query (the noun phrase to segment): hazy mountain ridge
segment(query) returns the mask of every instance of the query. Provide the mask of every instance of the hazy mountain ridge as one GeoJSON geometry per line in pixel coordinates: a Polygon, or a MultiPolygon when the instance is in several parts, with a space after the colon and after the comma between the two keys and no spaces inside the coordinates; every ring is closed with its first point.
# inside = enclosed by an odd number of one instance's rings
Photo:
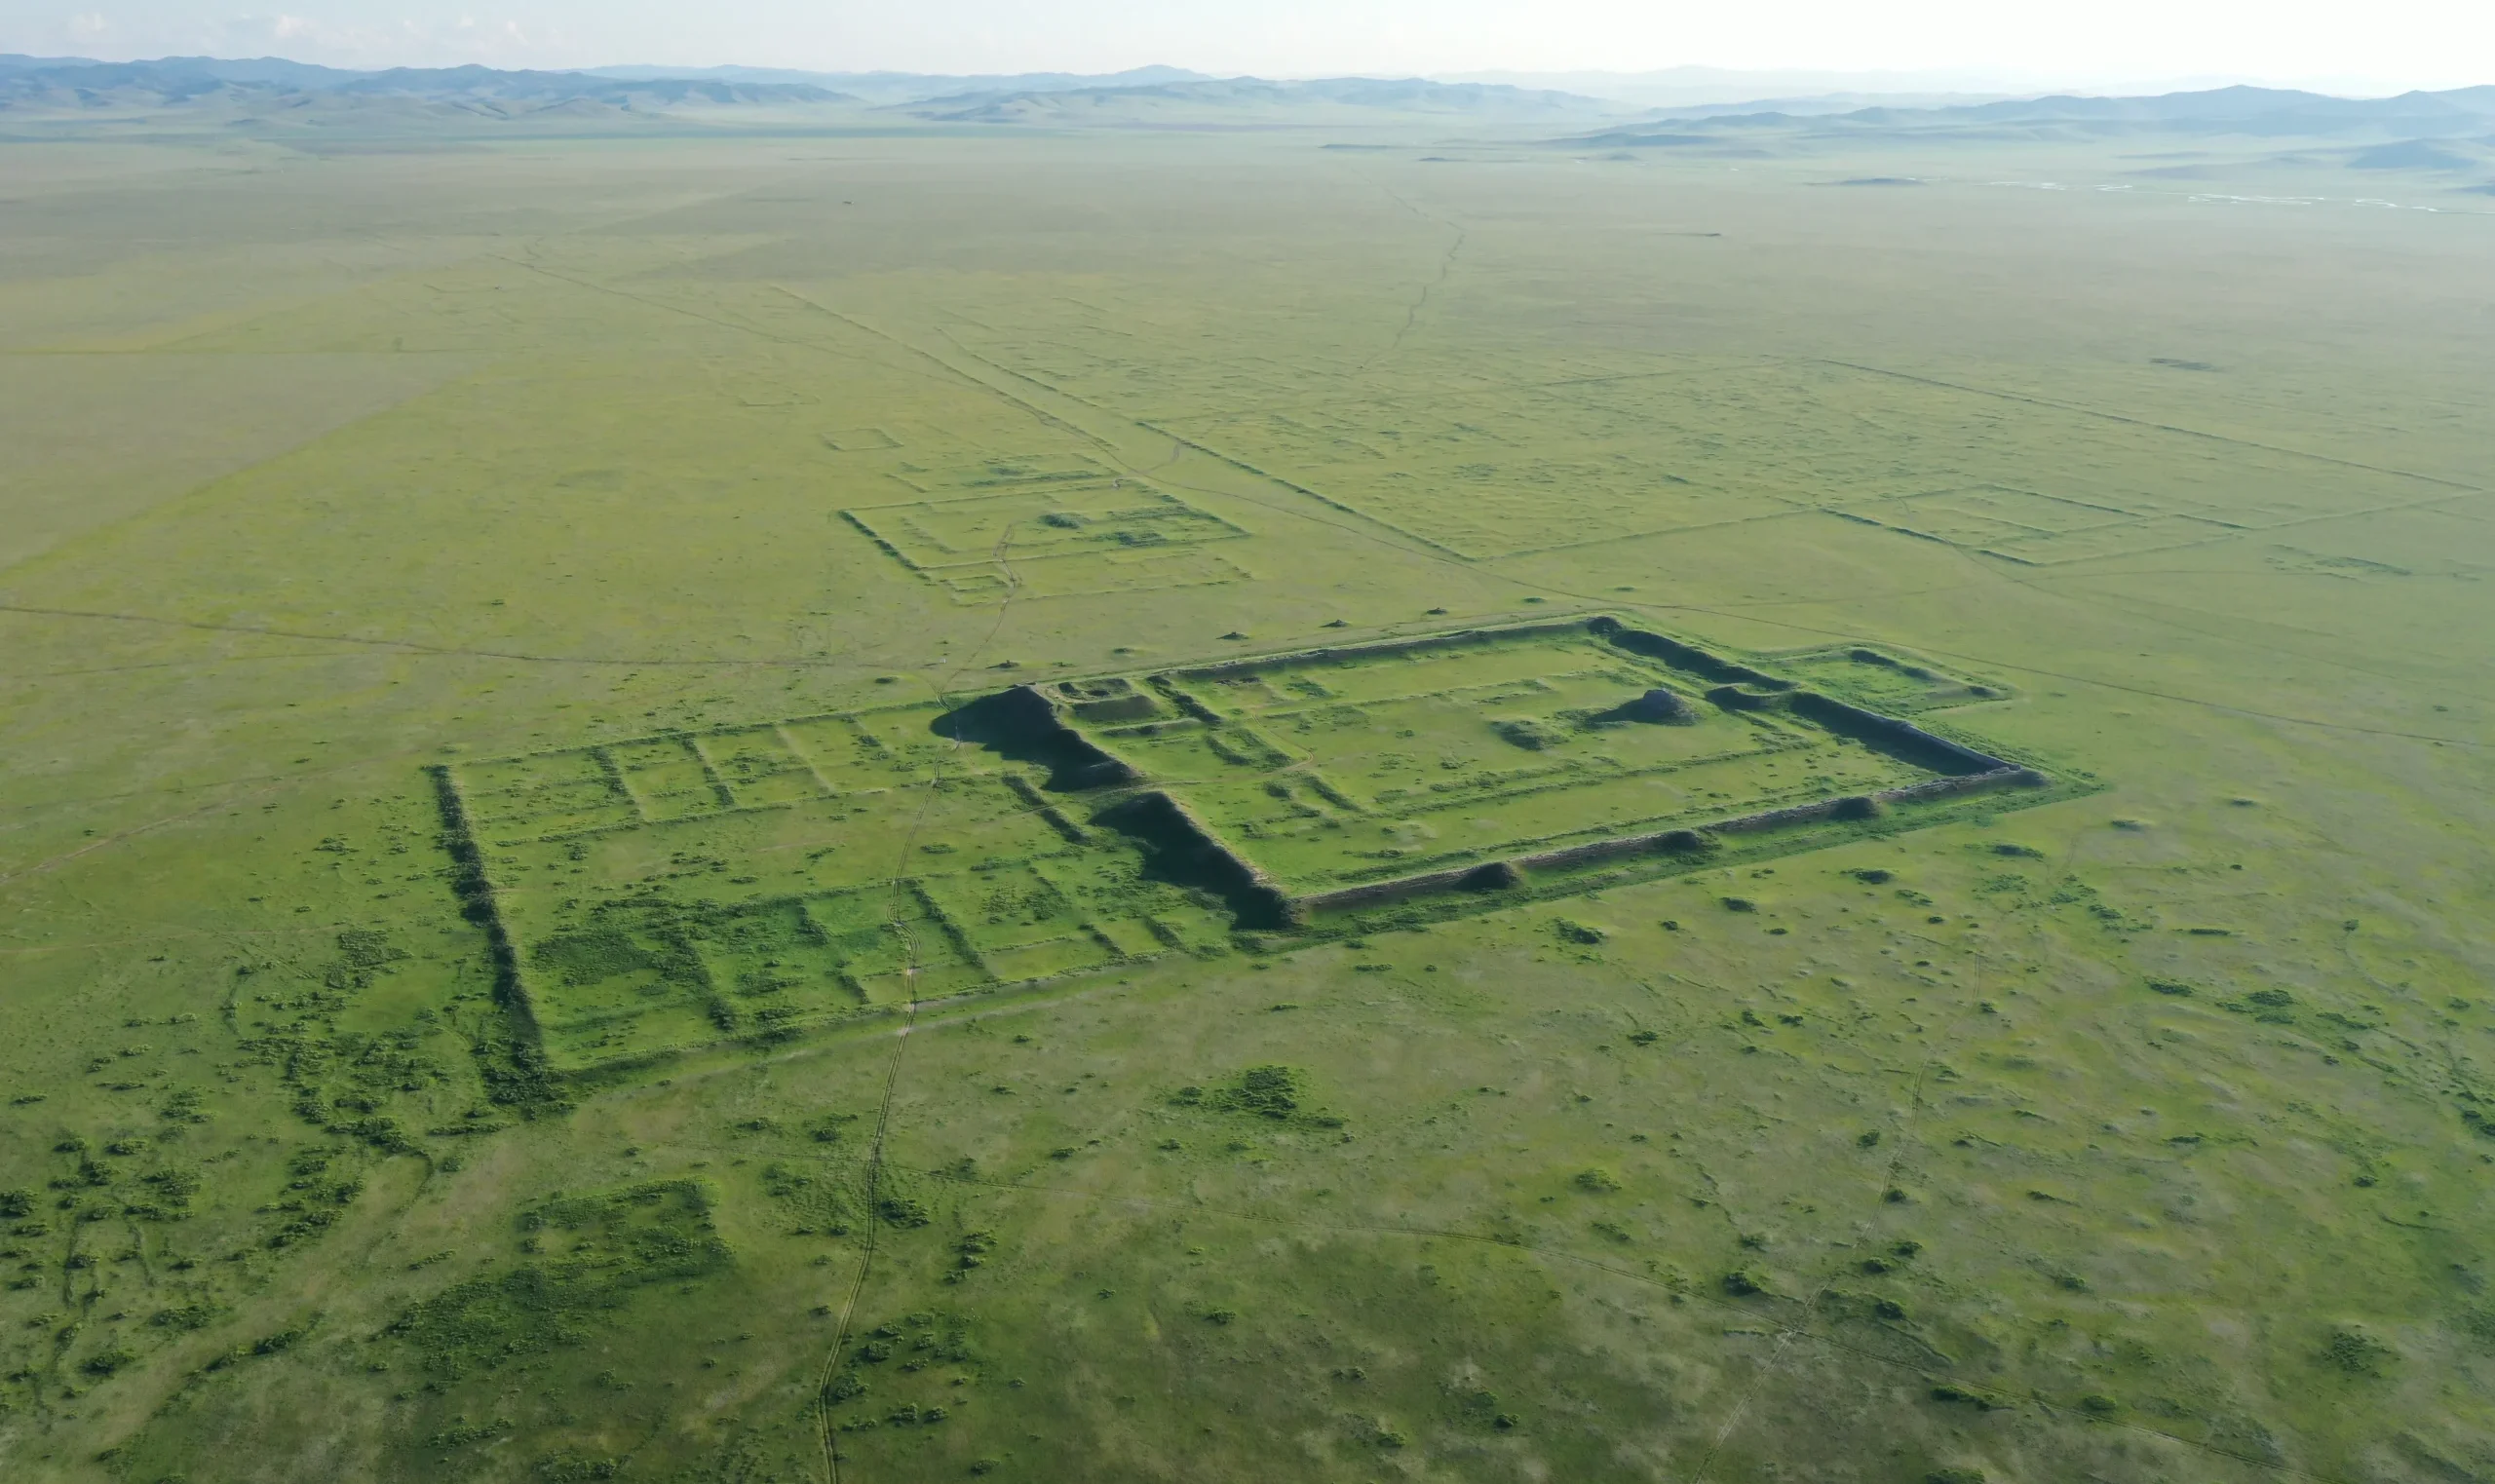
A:
{"type": "Polygon", "coordinates": [[[1011,74],[922,74],[893,71],[826,72],[730,65],[694,68],[636,65],[583,69],[591,75],[634,81],[661,79],[711,79],[734,82],[806,84],[841,92],[872,103],[902,103],[976,94],[1033,93],[1213,81],[1210,75],[1167,65],[1149,65],[1107,74],[1049,72],[1011,74]]]}
{"type": "Polygon", "coordinates": [[[135,62],[0,55],[0,108],[24,117],[171,113],[234,123],[469,117],[496,121],[560,112],[582,117],[650,115],[678,110],[867,110],[932,124],[1054,128],[1254,128],[1393,117],[1516,125],[1537,134],[1555,128],[1600,129],[1548,139],[1554,147],[1756,149],[1785,144],[2092,139],[2136,134],[2333,140],[2373,153],[2347,163],[2368,169],[2466,169],[2480,163],[2476,143],[2495,129],[2495,85],[2361,99],[2297,90],[2236,86],[2146,95],[1954,99],[1927,95],[1793,96],[1637,110],[1622,99],[1493,81],[1362,77],[1292,80],[1218,78],[1164,65],[1095,76],[1063,73],[954,76],[885,72],[830,73],[742,66],[511,70],[475,66],[350,71],[273,57],[173,57],[135,62]]]}
{"type": "Polygon", "coordinates": [[[374,74],[270,57],[232,59],[204,57],[174,57],[114,63],[86,57],[41,57],[19,55],[0,55],[0,77],[31,73],[107,77],[115,72],[153,77],[186,76],[208,81],[273,84],[302,87],[323,87],[374,74]]]}
{"type": "Polygon", "coordinates": [[[674,73],[660,67],[602,67],[593,72],[535,72],[479,67],[393,67],[383,72],[351,72],[274,58],[161,57],[150,62],[96,62],[78,57],[0,57],[0,101],[37,105],[181,105],[213,96],[240,102],[314,95],[332,99],[394,97],[450,102],[529,102],[533,105],[817,105],[846,101],[945,122],[1099,122],[1107,115],[1132,115],[1132,123],[1186,110],[1228,112],[1341,107],[1439,115],[1584,118],[1617,111],[1617,105],[1566,93],[1478,82],[1431,82],[1423,77],[1339,77],[1283,82],[1258,77],[1209,77],[1175,67],[1144,67],[1099,78],[1042,71],[993,77],[940,77],[900,72],[791,72],[761,67],[701,67],[674,73]]]}
{"type": "MultiPolygon", "coordinates": [[[[2242,169],[2333,169],[2426,176],[2418,185],[2495,194],[2495,182],[2466,183],[2495,169],[2495,86],[2354,99],[2293,90],[2231,87],[2127,98],[2056,95],[1928,108],[1874,106],[1838,113],[1790,112],[1771,107],[1736,112],[1713,106],[1649,112],[1633,125],[1553,139],[1556,148],[1604,150],[1621,159],[1644,149],[1727,158],[1804,157],[1860,150],[1894,151],[2033,145],[2059,147],[2133,139],[2190,146],[2139,158],[2163,161],[2126,173],[2159,181],[2206,181],[2242,169]]],[[[1880,176],[1846,183],[1915,183],[1912,178],[1880,176]]]]}
{"type": "Polygon", "coordinates": [[[1432,114],[1517,117],[1612,113],[1613,105],[1578,95],[1478,83],[1444,84],[1418,78],[1394,79],[1356,77],[1296,81],[1238,77],[1136,86],[982,92],[927,99],[908,108],[917,116],[943,121],[991,123],[1074,121],[1080,114],[1118,110],[1139,114],[1168,109],[1196,108],[1222,111],[1291,109],[1324,106],[1432,114]]]}
{"type": "MultiPolygon", "coordinates": [[[[2232,86],[2226,88],[2145,96],[2088,96],[2067,95],[1926,108],[1876,105],[1834,114],[1800,114],[1766,108],[1750,112],[1727,112],[1720,107],[1656,111],[1647,117],[1682,130],[1729,133],[1796,129],[1823,133],[2004,136],[2004,131],[2055,131],[2092,135],[2128,133],[2229,133],[2261,136],[2323,136],[2372,132],[2404,134],[2466,134],[2495,124],[2495,85],[2437,92],[2414,92],[2384,98],[2349,98],[2293,90],[2232,86]]],[[[1639,135],[1637,131],[1617,131],[1577,142],[1630,145],[1639,135]]]]}
{"type": "Polygon", "coordinates": [[[178,105],[212,98],[242,103],[297,103],[315,96],[348,99],[383,97],[449,102],[478,101],[541,104],[596,103],[619,107],[645,105],[819,104],[851,101],[849,95],[812,85],[684,78],[612,79],[573,72],[499,70],[480,66],[351,72],[269,58],[236,62],[190,57],[126,63],[0,57],[0,105],[178,105]]]}
{"type": "Polygon", "coordinates": [[[1252,123],[1261,118],[1306,118],[1344,111],[1540,122],[1617,116],[1619,105],[1565,93],[1490,84],[1363,77],[1279,81],[1252,77],[1215,78],[1158,66],[1096,78],[1053,73],[991,77],[946,77],[906,74],[816,74],[739,67],[691,69],[696,75],[669,75],[661,68],[625,67],[586,71],[523,71],[473,66],[353,72],[270,58],[172,57],[133,62],[0,57],[0,108],[62,112],[223,106],[259,116],[281,110],[335,116],[386,102],[403,114],[410,105],[509,116],[555,109],[645,111],[685,107],[848,105],[901,113],[935,123],[1136,127],[1252,123]]]}

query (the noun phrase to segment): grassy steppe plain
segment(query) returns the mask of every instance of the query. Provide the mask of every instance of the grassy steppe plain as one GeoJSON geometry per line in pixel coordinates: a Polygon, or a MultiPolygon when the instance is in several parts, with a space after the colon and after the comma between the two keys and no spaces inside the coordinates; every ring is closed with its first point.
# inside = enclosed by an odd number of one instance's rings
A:
{"type": "MultiPolygon", "coordinates": [[[[2110,149],[2046,142],[1915,158],[1593,158],[1484,143],[1327,150],[1323,133],[1097,138],[814,133],[738,139],[539,139],[308,155],[243,131],[0,146],[0,423],[8,437],[0,606],[0,1460],[12,1479],[1252,1479],[2406,1480],[2495,1476],[2488,716],[2489,218],[2453,194],[2363,207],[2339,172],[2207,163],[2189,191],[2110,149]],[[1249,952],[1207,915],[1039,990],[575,1076],[597,1026],[531,1028],[498,991],[495,948],[444,838],[431,769],[958,701],[1015,680],[1177,670],[1234,654],[1600,610],[1812,675],[1859,643],[2008,688],[1968,726],[2093,794],[1348,940],[1249,952]],[[1086,545],[1054,513],[1138,537],[1086,545]]],[[[786,842],[745,838],[627,866],[691,901],[786,842]]],[[[1046,842],[1009,795],[926,788],[956,829],[1046,842]]],[[[917,836],[843,838],[889,878],[917,836]]]]}

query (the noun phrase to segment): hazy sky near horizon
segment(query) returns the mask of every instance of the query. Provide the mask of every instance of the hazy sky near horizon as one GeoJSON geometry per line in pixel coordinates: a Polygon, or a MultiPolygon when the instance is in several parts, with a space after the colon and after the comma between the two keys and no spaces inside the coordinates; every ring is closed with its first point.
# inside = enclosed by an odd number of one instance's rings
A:
{"type": "Polygon", "coordinates": [[[1434,74],[1472,71],[1638,71],[1692,64],[1747,69],[1951,73],[2050,86],[2238,77],[2378,91],[2495,82],[2495,2],[2476,0],[1749,0],[1741,6],[1677,0],[283,0],[282,10],[201,0],[0,0],[0,51],[126,58],[168,55],[278,56],[343,66],[486,64],[513,67],[645,63],[947,72],[1110,71],[1158,61],[1224,75],[1434,74]]]}

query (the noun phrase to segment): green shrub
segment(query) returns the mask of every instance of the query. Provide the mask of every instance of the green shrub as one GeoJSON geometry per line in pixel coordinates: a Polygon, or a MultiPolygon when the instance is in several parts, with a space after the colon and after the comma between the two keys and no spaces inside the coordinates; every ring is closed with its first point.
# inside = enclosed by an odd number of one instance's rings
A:
{"type": "Polygon", "coordinates": [[[202,1176],[197,1169],[184,1166],[170,1166],[142,1177],[142,1182],[153,1187],[157,1195],[167,1202],[177,1205],[186,1204],[203,1186],[202,1176]]]}
{"type": "Polygon", "coordinates": [[[2397,1357],[2393,1351],[2360,1330],[2343,1326],[2330,1331],[2321,1351],[2321,1358],[2327,1364],[2353,1375],[2379,1377],[2387,1363],[2397,1357]]]}
{"type": "Polygon", "coordinates": [[[1264,1065],[1245,1069],[1230,1085],[1219,1090],[1210,1100],[1212,1105],[1228,1111],[1248,1113],[1284,1121],[1299,1110],[1305,1080],[1304,1073],[1284,1065],[1264,1065]]]}
{"type": "Polygon", "coordinates": [[[134,1363],[136,1357],[127,1351],[117,1347],[90,1355],[80,1367],[87,1374],[100,1378],[108,1378],[134,1363]]]}
{"type": "Polygon", "coordinates": [[[821,1394],[825,1404],[837,1404],[867,1393],[868,1386],[863,1375],[853,1367],[843,1370],[823,1386],[821,1394]]]}
{"type": "Polygon", "coordinates": [[[956,1268],[946,1275],[943,1280],[949,1283],[961,1283],[970,1272],[983,1266],[987,1257],[995,1248],[995,1237],[992,1232],[981,1230],[967,1233],[955,1242],[956,1268]]]}
{"type": "Polygon", "coordinates": [[[877,1213],[886,1224],[897,1228],[909,1229],[923,1228],[931,1223],[932,1217],[924,1205],[904,1196],[889,1194],[877,1201],[877,1213]]]}

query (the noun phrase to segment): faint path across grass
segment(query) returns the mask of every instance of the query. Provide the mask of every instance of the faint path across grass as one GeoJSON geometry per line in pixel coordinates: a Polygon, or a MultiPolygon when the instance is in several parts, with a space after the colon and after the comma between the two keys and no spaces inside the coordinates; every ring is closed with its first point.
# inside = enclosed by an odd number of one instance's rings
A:
{"type": "MultiPolygon", "coordinates": [[[[929,811],[942,786],[948,762],[964,748],[965,740],[956,734],[926,779],[918,811],[903,838],[889,892],[887,913],[891,927],[902,935],[905,948],[903,1018],[887,1058],[867,1158],[865,1229],[859,1262],[842,1305],[831,1343],[817,1370],[813,1406],[824,1467],[830,1484],[839,1484],[841,1456],[835,1442],[828,1390],[853,1335],[860,1302],[871,1274],[884,1222],[882,1187],[888,1134],[906,1049],[916,1025],[919,1003],[916,993],[921,945],[902,909],[910,860],[929,811]]],[[[935,687],[938,702],[949,704],[961,680],[994,645],[1008,621],[1020,583],[1008,556],[1014,526],[1009,522],[1000,532],[989,555],[1005,576],[1005,589],[989,630],[935,687]]]]}
{"type": "Polygon", "coordinates": [[[1374,186],[1414,216],[1451,233],[1451,238],[1440,256],[1437,275],[1422,284],[1389,344],[1363,363],[1356,374],[1363,375],[1401,351],[1428,306],[1435,290],[1442,286],[1452,275],[1457,258],[1467,240],[1465,229],[1459,224],[1432,215],[1388,187],[1371,180],[1374,186]]]}

